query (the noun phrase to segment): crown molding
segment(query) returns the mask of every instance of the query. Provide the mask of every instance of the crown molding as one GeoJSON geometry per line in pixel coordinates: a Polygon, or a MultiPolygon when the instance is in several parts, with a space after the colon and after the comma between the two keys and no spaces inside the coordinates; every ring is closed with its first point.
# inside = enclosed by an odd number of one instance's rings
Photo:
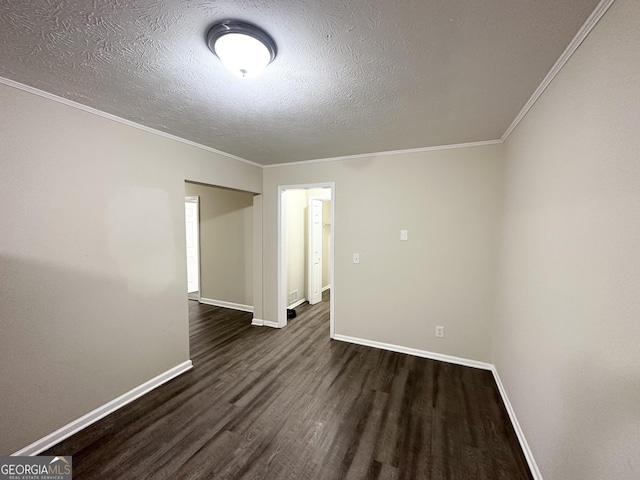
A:
{"type": "Polygon", "coordinates": [[[213,153],[260,168],[268,168],[295,165],[319,163],[362,158],[387,156],[399,154],[415,153],[498,144],[503,142],[499,140],[495,140],[436,146],[424,147],[409,149],[358,154],[336,157],[264,165],[191,141],[123,118],[74,101],[1,76],[0,83],[80,110],[153,134],[176,141],[213,153]]]}
{"type": "Polygon", "coordinates": [[[502,139],[465,143],[444,145],[436,146],[422,147],[410,149],[376,152],[335,157],[324,158],[309,160],[289,162],[274,164],[267,164],[262,167],[269,168],[290,166],[338,161],[365,158],[388,156],[400,154],[406,154],[463,148],[483,146],[489,145],[502,144],[502,139]]]}
{"type": "Polygon", "coordinates": [[[571,57],[598,22],[614,2],[616,0],[601,0],[592,13],[587,19],[575,36],[530,98],[522,109],[502,136],[500,141],[504,142],[511,134],[526,115],[549,85],[571,57]]]}
{"type": "Polygon", "coordinates": [[[34,94],[59,103],[102,117],[131,127],[194,147],[257,167],[262,168],[262,165],[211,147],[207,146],[152,128],[82,104],[68,99],[4,77],[0,77],[0,83],[26,92],[34,94]]]}
{"type": "Polygon", "coordinates": [[[608,10],[615,0],[601,0],[540,84],[500,139],[494,140],[417,148],[332,157],[264,165],[177,136],[151,128],[117,116],[15,81],[4,77],[0,77],[0,83],[15,88],[58,102],[141,130],[173,140],[231,159],[260,168],[272,168],[357,159],[443,150],[500,144],[505,142],[578,48],[591,31],[608,10]]]}

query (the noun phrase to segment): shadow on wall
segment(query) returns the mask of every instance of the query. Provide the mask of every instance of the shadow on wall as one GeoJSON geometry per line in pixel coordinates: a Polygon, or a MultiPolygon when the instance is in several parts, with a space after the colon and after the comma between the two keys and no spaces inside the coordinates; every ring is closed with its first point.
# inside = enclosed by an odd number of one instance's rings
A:
{"type": "Polygon", "coordinates": [[[207,301],[226,302],[249,306],[253,306],[253,259],[254,237],[253,233],[254,211],[254,193],[189,182],[185,182],[185,196],[199,196],[199,242],[200,296],[207,301]]]}
{"type": "Polygon", "coordinates": [[[232,202],[224,201],[220,202],[216,202],[214,209],[208,209],[204,212],[201,212],[201,220],[212,219],[236,212],[244,208],[251,208],[253,205],[253,193],[246,191],[234,189],[213,185],[189,181],[185,181],[185,196],[201,196],[200,202],[203,201],[202,197],[208,193],[211,195],[226,194],[226,198],[231,197],[235,200],[232,202]]]}
{"type": "Polygon", "coordinates": [[[172,286],[173,294],[165,290],[145,299],[131,292],[125,278],[109,278],[88,270],[71,269],[53,264],[2,255],[0,260],[0,381],[3,385],[0,397],[0,455],[11,454],[174,366],[188,358],[188,327],[181,320],[180,312],[186,318],[186,299],[172,286]]]}
{"type": "Polygon", "coordinates": [[[556,472],[559,478],[602,479],[608,478],[625,479],[640,479],[640,396],[640,380],[632,364],[623,368],[609,364],[610,360],[606,352],[595,356],[593,350],[574,357],[564,376],[564,390],[562,396],[564,400],[560,417],[564,421],[556,427],[555,441],[557,445],[552,471],[556,472]],[[597,432],[597,437],[585,438],[585,430],[597,432]],[[611,471],[611,465],[617,465],[620,470],[615,473],[611,471]],[[567,458],[580,458],[578,462],[567,462],[567,458]],[[622,373],[630,374],[623,377],[622,373]]]}

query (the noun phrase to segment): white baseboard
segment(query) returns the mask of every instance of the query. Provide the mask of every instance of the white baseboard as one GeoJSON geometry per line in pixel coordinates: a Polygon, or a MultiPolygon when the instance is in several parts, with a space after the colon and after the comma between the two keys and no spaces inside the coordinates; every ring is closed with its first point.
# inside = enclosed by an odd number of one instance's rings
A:
{"type": "Polygon", "coordinates": [[[327,290],[329,290],[331,287],[331,285],[326,285],[328,286],[324,286],[321,291],[324,292],[327,290]]]}
{"type": "Polygon", "coordinates": [[[464,366],[478,368],[486,370],[492,370],[493,366],[492,364],[469,359],[442,354],[391,344],[337,334],[332,337],[336,340],[387,350],[399,353],[402,353],[424,358],[432,359],[464,366]]]}
{"type": "Polygon", "coordinates": [[[421,350],[354,337],[338,334],[334,334],[333,339],[340,341],[407,354],[419,357],[442,361],[459,365],[477,368],[491,371],[493,375],[498,389],[516,434],[534,480],[543,480],[542,476],[536,463],[530,448],[507,396],[506,391],[501,381],[496,368],[493,364],[421,350]]]}
{"type": "Polygon", "coordinates": [[[273,328],[281,328],[278,324],[277,322],[274,322],[261,319],[254,318],[252,321],[251,325],[254,326],[265,326],[273,328]]]}
{"type": "Polygon", "coordinates": [[[224,301],[212,299],[201,297],[199,301],[203,304],[238,310],[253,313],[253,306],[224,301]]]}
{"type": "Polygon", "coordinates": [[[287,307],[289,309],[293,309],[299,306],[308,300],[305,298],[303,298],[295,302],[287,307]]]}
{"type": "Polygon", "coordinates": [[[35,456],[101,419],[149,392],[192,368],[192,361],[188,360],[159,375],[101,406],[44,437],[14,453],[13,456],[35,456]]]}
{"type": "Polygon", "coordinates": [[[523,432],[520,426],[512,406],[509,400],[505,389],[502,383],[496,368],[493,364],[491,370],[502,399],[516,434],[534,480],[543,480],[541,473],[536,463],[531,450],[527,442],[523,432]]]}

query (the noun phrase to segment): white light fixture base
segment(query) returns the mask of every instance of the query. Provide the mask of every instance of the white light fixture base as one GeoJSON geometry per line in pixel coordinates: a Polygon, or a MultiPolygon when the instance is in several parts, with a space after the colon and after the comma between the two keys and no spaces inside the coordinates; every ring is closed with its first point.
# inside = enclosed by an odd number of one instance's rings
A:
{"type": "Polygon", "coordinates": [[[255,26],[247,23],[236,21],[225,21],[212,25],[207,34],[207,43],[210,49],[232,73],[242,77],[250,77],[261,73],[267,65],[275,59],[277,51],[275,42],[267,33],[255,26]]]}

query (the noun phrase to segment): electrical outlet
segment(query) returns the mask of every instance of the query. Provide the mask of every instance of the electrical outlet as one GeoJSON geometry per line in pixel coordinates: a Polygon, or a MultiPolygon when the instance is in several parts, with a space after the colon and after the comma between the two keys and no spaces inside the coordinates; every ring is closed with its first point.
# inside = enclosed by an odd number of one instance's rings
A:
{"type": "Polygon", "coordinates": [[[443,338],[444,338],[444,326],[436,326],[436,337],[443,338]]]}

